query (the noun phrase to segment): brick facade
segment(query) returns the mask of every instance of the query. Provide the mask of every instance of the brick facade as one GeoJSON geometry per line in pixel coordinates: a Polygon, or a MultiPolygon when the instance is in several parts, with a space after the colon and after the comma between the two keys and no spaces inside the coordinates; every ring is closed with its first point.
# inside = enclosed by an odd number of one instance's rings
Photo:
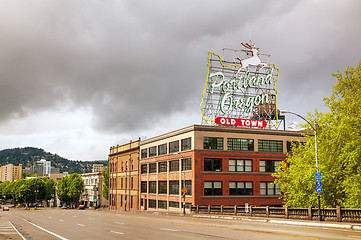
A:
{"type": "Polygon", "coordinates": [[[304,141],[303,132],[276,130],[257,129],[194,125],[142,141],[140,145],[140,152],[144,154],[140,160],[140,168],[144,168],[140,176],[140,185],[144,184],[140,196],[141,210],[154,209],[168,211],[178,211],[182,210],[183,200],[181,190],[187,182],[191,181],[191,186],[185,199],[186,206],[195,205],[242,205],[246,203],[257,206],[265,205],[272,206],[282,205],[282,200],[277,187],[270,183],[274,181],[271,169],[276,169],[278,162],[286,159],[287,141],[304,141]],[[228,150],[228,139],[246,139],[252,142],[252,150],[228,150]],[[236,171],[230,170],[230,161],[239,163],[246,160],[251,166],[251,171],[236,171]],[[204,149],[204,142],[206,138],[217,138],[223,149],[204,149]],[[217,159],[217,164],[221,166],[221,170],[204,170],[205,159],[217,159]],[[182,170],[182,160],[191,158],[191,169],[182,170]],[[180,149],[171,152],[170,143],[178,142],[180,149]],[[183,140],[190,140],[191,145],[185,149],[182,147],[183,140]],[[150,148],[154,149],[158,152],[150,157],[150,148]],[[179,160],[179,165],[176,169],[174,160],[179,160]],[[269,150],[262,144],[271,145],[269,150]],[[160,146],[164,147],[159,155],[160,146]],[[167,151],[163,150],[166,144],[167,151]],[[221,185],[221,193],[218,186],[221,185]],[[161,163],[163,169],[159,168],[161,163]],[[207,195],[205,190],[207,184],[207,195]],[[248,186],[243,188],[238,186],[248,186]]]}

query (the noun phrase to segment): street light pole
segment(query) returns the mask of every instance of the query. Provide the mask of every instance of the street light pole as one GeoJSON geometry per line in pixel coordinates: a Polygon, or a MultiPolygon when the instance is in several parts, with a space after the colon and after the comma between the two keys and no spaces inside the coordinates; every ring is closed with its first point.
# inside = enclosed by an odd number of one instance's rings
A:
{"type": "MultiPolygon", "coordinates": [[[[184,188],[186,187],[185,184],[186,186],[185,181],[185,161],[183,156],[181,155],[183,157],[181,161],[182,162],[183,172],[183,182],[184,188]]],[[[186,193],[183,193],[183,214],[187,213],[185,211],[185,197],[186,193]]]]}
{"type": "MultiPolygon", "coordinates": [[[[315,147],[316,165],[316,170],[317,176],[319,173],[318,157],[317,140],[317,126],[315,121],[314,126],[306,119],[302,116],[296,113],[283,110],[281,110],[280,113],[288,113],[299,117],[309,124],[314,131],[315,135],[315,147]]],[[[320,192],[317,192],[317,196],[318,212],[318,221],[321,221],[322,219],[321,215],[320,202],[320,192]]]]}
{"type": "MultiPolygon", "coordinates": [[[[185,189],[185,165],[184,156],[180,153],[174,153],[174,155],[180,154],[179,155],[183,158],[179,159],[181,160],[181,165],[183,169],[183,186],[182,191],[184,187],[185,189]]],[[[185,205],[185,203],[186,193],[181,192],[183,193],[183,214],[186,214],[185,205]]]]}

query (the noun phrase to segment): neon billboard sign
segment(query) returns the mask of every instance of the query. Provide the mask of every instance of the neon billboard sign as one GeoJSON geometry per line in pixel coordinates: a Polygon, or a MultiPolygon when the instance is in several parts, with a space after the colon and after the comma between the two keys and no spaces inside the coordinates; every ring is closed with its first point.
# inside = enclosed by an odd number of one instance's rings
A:
{"type": "Polygon", "coordinates": [[[207,77],[202,97],[201,107],[202,113],[202,120],[204,124],[216,124],[240,126],[251,127],[266,127],[267,125],[278,125],[277,100],[277,90],[275,86],[277,82],[279,74],[279,70],[274,64],[263,62],[259,55],[259,49],[253,45],[241,43],[247,50],[231,50],[238,54],[240,53],[245,56],[242,58],[238,56],[230,60],[222,60],[221,56],[212,52],[208,52],[208,64],[207,77]],[[263,121],[262,124],[248,125],[241,124],[247,120],[256,120],[263,121]],[[233,124],[227,124],[219,119],[229,119],[228,123],[235,123],[233,124]],[[237,58],[240,64],[234,64],[237,58]]]}

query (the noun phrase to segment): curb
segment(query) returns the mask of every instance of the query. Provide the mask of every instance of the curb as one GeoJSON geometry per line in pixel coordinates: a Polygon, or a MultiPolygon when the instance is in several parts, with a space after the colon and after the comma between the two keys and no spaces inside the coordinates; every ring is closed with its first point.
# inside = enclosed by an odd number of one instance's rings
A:
{"type": "Polygon", "coordinates": [[[220,219],[231,220],[249,221],[256,222],[265,222],[278,224],[282,224],[295,225],[302,226],[323,227],[332,228],[345,229],[349,229],[359,231],[361,231],[361,225],[349,224],[345,223],[345,224],[330,223],[310,222],[299,221],[289,220],[285,220],[265,219],[245,218],[239,217],[234,217],[226,216],[228,217],[216,215],[211,216],[205,215],[192,215],[193,217],[202,218],[220,219]]]}

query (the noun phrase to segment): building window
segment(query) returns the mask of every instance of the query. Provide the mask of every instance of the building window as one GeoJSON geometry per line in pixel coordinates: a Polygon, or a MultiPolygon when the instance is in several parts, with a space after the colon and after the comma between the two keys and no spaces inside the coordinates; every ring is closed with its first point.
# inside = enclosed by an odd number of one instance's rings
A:
{"type": "Polygon", "coordinates": [[[149,157],[153,157],[157,155],[156,146],[152,147],[150,147],[149,150],[149,157]]]}
{"type": "Polygon", "coordinates": [[[260,172],[272,172],[272,173],[276,172],[279,165],[280,165],[280,161],[268,160],[260,160],[259,163],[260,166],[259,167],[260,172]]]}
{"type": "Polygon", "coordinates": [[[281,194],[280,187],[279,185],[275,184],[272,182],[260,182],[260,195],[279,195],[281,194]]]}
{"type": "Polygon", "coordinates": [[[149,166],[149,173],[156,173],[157,169],[156,163],[150,163],[149,166]]]}
{"type": "Polygon", "coordinates": [[[204,161],[204,171],[222,171],[222,159],[220,158],[205,158],[204,161]]]}
{"type": "Polygon", "coordinates": [[[169,203],[169,207],[175,208],[179,208],[179,202],[170,201],[169,203]]]}
{"type": "Polygon", "coordinates": [[[162,200],[158,200],[158,208],[163,209],[167,209],[167,201],[162,200]]]}
{"type": "Polygon", "coordinates": [[[185,138],[187,139],[182,139],[181,142],[181,149],[182,151],[191,149],[191,138],[185,138]]]}
{"type": "Polygon", "coordinates": [[[147,182],[146,181],[142,181],[141,184],[141,193],[147,193],[147,182]]]}
{"type": "Polygon", "coordinates": [[[228,138],[227,141],[227,149],[230,150],[248,151],[254,151],[254,140],[252,139],[244,139],[232,138],[228,138]]]}
{"type": "Polygon", "coordinates": [[[232,195],[253,195],[253,183],[251,182],[231,182],[230,180],[229,185],[229,194],[232,195]]]}
{"type": "Polygon", "coordinates": [[[158,181],[158,193],[161,194],[167,194],[167,181],[158,181]]]}
{"type": "Polygon", "coordinates": [[[179,142],[178,140],[176,141],[170,142],[169,145],[169,153],[171,153],[178,152],[179,150],[179,142]]]}
{"type": "Polygon", "coordinates": [[[156,181],[149,181],[149,183],[148,188],[149,186],[148,192],[151,193],[156,193],[156,181]]]}
{"type": "Polygon", "coordinates": [[[222,195],[222,182],[214,181],[205,181],[204,184],[204,194],[205,196],[218,195],[222,195]]]}
{"type": "Polygon", "coordinates": [[[149,201],[149,208],[156,208],[156,200],[150,199],[149,199],[148,203],[149,201]]]}
{"type": "Polygon", "coordinates": [[[270,140],[258,140],[258,151],[261,152],[283,152],[283,143],[282,141],[270,140]]]}
{"type": "Polygon", "coordinates": [[[148,156],[147,152],[148,154],[148,149],[142,149],[141,152],[141,158],[147,158],[148,156]]]}
{"type": "Polygon", "coordinates": [[[252,160],[234,159],[230,159],[229,162],[229,171],[232,172],[252,172],[252,160]]]}
{"type": "Polygon", "coordinates": [[[147,172],[147,164],[142,164],[141,167],[141,174],[146,174],[147,172]]]}
{"type": "Polygon", "coordinates": [[[169,194],[172,194],[179,195],[179,181],[177,180],[175,181],[169,181],[169,194]]]}
{"type": "Polygon", "coordinates": [[[192,170],[192,159],[190,158],[185,158],[183,159],[182,160],[182,171],[187,170],[192,170]]]}
{"type": "Polygon", "coordinates": [[[169,162],[170,164],[170,170],[169,170],[170,172],[175,171],[179,171],[179,160],[173,160],[169,162]]]}
{"type": "Polygon", "coordinates": [[[167,162],[165,161],[163,162],[159,162],[158,165],[158,171],[161,172],[167,172],[167,162]]]}
{"type": "Polygon", "coordinates": [[[209,137],[204,137],[204,149],[216,149],[223,150],[223,138],[209,137]]]}
{"type": "Polygon", "coordinates": [[[159,145],[158,148],[158,155],[162,155],[167,154],[167,144],[161,144],[163,145],[159,145]]]}
{"type": "Polygon", "coordinates": [[[192,195],[192,180],[187,180],[183,181],[182,182],[182,190],[183,188],[184,187],[185,187],[187,190],[186,195],[192,195]],[[185,182],[185,186],[184,186],[184,182],[185,182]]]}

